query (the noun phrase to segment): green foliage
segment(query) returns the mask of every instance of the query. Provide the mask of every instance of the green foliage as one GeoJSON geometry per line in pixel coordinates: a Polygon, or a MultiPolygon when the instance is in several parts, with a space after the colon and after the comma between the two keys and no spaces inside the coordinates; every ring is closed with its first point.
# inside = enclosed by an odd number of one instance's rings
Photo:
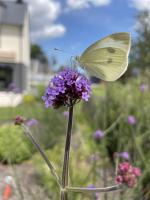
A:
{"type": "MultiPolygon", "coordinates": [[[[31,101],[32,102],[27,101],[13,109],[14,108],[0,108],[0,112],[1,114],[0,119],[0,123],[2,123],[11,122],[17,115],[21,115],[28,119],[34,118],[38,120],[39,122],[39,126],[34,128],[34,134],[35,138],[39,141],[39,143],[46,147],[46,148],[51,147],[57,143],[61,138],[62,137],[64,137],[66,128],[66,119],[63,114],[64,110],[64,109],[55,110],[51,109],[46,109],[43,102],[36,101],[34,103],[31,101]],[[58,125],[59,122],[59,127],[58,125]]],[[[30,98],[30,94],[28,100],[33,100],[31,95],[31,99],[30,98]]]]}
{"type": "Polygon", "coordinates": [[[24,137],[22,130],[21,128],[10,124],[11,125],[7,124],[9,125],[4,125],[0,127],[0,160],[5,163],[20,163],[25,160],[30,158],[32,155],[33,151],[33,147],[26,137],[24,137]]]}
{"type": "MultiPolygon", "coordinates": [[[[89,103],[81,103],[75,106],[75,113],[74,120],[76,124],[72,140],[72,146],[70,168],[70,184],[73,186],[79,186],[86,187],[89,185],[103,186],[103,177],[100,172],[105,169],[113,169],[114,163],[114,158],[113,156],[115,152],[129,151],[132,159],[132,154],[134,154],[134,165],[141,167],[143,176],[135,191],[132,195],[132,199],[137,199],[139,195],[143,198],[149,195],[149,173],[150,157],[149,153],[150,139],[150,128],[149,124],[150,118],[150,107],[149,102],[150,96],[149,89],[143,92],[140,90],[140,86],[143,82],[149,87],[149,78],[147,73],[147,76],[129,80],[127,84],[123,84],[119,82],[108,84],[101,84],[93,87],[93,93],[89,103]],[[96,143],[93,138],[93,133],[99,129],[106,131],[106,134],[100,143],[96,143]],[[133,125],[128,124],[127,119],[129,115],[135,116],[137,123],[133,125]],[[91,157],[95,155],[99,157],[98,161],[94,162],[91,162],[91,157]]],[[[49,172],[44,168],[43,170],[40,168],[46,165],[42,163],[36,166],[39,166],[41,172],[42,182],[50,193],[51,198],[58,199],[58,189],[54,182],[54,180],[48,176],[49,172]]],[[[54,163],[59,174],[61,174],[61,169],[63,158],[62,156],[64,143],[62,144],[60,140],[54,148],[48,152],[49,157],[54,163]]],[[[78,195],[70,194],[70,200],[90,199],[92,198],[85,195],[78,195]]],[[[111,174],[107,183],[107,185],[112,185],[114,181],[111,174]]],[[[130,199],[131,195],[128,191],[124,194],[124,198],[130,199]]]]}
{"type": "MultiPolygon", "coordinates": [[[[77,144],[73,144],[72,151],[71,150],[70,169],[70,185],[73,186],[78,186],[87,187],[93,184],[95,184],[95,175],[94,166],[92,165],[92,161],[90,151],[88,144],[83,143],[82,142],[79,138],[78,139],[78,146],[77,144]],[[79,145],[82,143],[82,147],[79,145]]],[[[50,199],[59,199],[59,195],[60,195],[58,188],[53,178],[50,174],[50,172],[47,166],[43,162],[43,160],[38,156],[40,155],[35,155],[34,157],[34,161],[36,164],[39,174],[39,178],[40,182],[46,190],[49,195],[50,199]]],[[[61,177],[62,164],[63,158],[63,145],[59,144],[52,149],[46,152],[47,155],[50,160],[52,160],[56,170],[60,177],[61,177]]],[[[85,195],[77,194],[69,194],[69,199],[72,200],[90,200],[92,196],[88,195],[84,194],[85,195]]],[[[102,162],[100,161],[99,165],[102,162]]],[[[75,140],[75,138],[72,139],[75,140]]]]}
{"type": "MultiPolygon", "coordinates": [[[[134,199],[138,200],[138,196],[144,199],[146,195],[149,196],[149,173],[150,157],[149,153],[150,139],[150,127],[149,123],[150,119],[150,106],[149,102],[150,98],[149,85],[150,75],[147,71],[144,76],[139,76],[138,78],[129,80],[126,84],[118,82],[108,84],[104,83],[93,86],[93,93],[89,102],[85,103],[80,103],[75,106],[74,114],[74,128],[73,132],[71,157],[70,168],[70,184],[73,186],[81,186],[86,187],[89,185],[103,186],[103,181],[102,171],[105,169],[109,169],[110,173],[107,185],[111,185],[114,184],[114,161],[113,156],[114,152],[128,151],[132,156],[134,147],[134,165],[139,166],[142,170],[143,175],[141,180],[134,193],[132,200],[134,199]],[[98,145],[93,138],[93,133],[98,129],[106,131],[106,135],[98,145]],[[127,123],[127,118],[130,115],[134,115],[138,122],[133,126],[127,123]],[[142,82],[148,86],[148,90],[143,92],[139,89],[142,82]],[[91,162],[91,156],[98,155],[99,159],[95,162],[91,162]]],[[[8,108],[1,108],[1,121],[9,121],[17,115],[22,115],[28,118],[35,118],[40,121],[38,127],[34,127],[34,137],[46,148],[51,148],[47,152],[48,156],[56,166],[56,169],[59,175],[61,174],[63,157],[65,132],[67,120],[63,115],[64,109],[60,109],[56,110],[52,109],[45,109],[44,104],[40,98],[43,94],[43,88],[41,85],[40,90],[40,94],[33,104],[25,102],[14,109],[8,108]]],[[[51,199],[58,199],[59,193],[58,188],[50,174],[48,169],[39,156],[35,156],[36,164],[38,168],[41,183],[47,190],[51,199]]],[[[94,198],[84,195],[76,195],[70,194],[70,200],[88,200],[94,198]]],[[[128,197],[129,192],[126,192],[124,198],[130,200],[128,197]]],[[[109,199],[111,200],[111,195],[109,199]]]]}
{"type": "Polygon", "coordinates": [[[30,94],[26,94],[28,95],[24,95],[23,99],[23,103],[28,104],[32,104],[36,103],[36,99],[34,95],[30,94]]]}

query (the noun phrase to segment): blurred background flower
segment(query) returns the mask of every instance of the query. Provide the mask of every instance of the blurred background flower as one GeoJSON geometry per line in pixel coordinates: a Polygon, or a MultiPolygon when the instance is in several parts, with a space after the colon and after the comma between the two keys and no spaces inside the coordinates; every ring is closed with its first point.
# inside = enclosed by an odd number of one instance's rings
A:
{"type": "Polygon", "coordinates": [[[29,127],[35,126],[38,125],[39,122],[35,119],[33,118],[34,119],[27,120],[25,124],[29,127]]]}
{"type": "Polygon", "coordinates": [[[129,115],[127,120],[130,125],[134,125],[138,122],[137,121],[135,117],[136,116],[130,115],[129,115]]]}

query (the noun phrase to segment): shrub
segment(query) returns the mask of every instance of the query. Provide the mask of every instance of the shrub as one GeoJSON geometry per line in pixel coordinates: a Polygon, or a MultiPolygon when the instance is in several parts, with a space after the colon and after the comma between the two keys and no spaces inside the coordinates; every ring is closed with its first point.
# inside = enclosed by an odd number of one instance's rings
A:
{"type": "Polygon", "coordinates": [[[20,163],[25,160],[31,157],[33,152],[33,146],[23,134],[21,129],[20,128],[10,124],[11,125],[7,124],[9,125],[4,125],[0,127],[0,160],[5,163],[20,163]]]}

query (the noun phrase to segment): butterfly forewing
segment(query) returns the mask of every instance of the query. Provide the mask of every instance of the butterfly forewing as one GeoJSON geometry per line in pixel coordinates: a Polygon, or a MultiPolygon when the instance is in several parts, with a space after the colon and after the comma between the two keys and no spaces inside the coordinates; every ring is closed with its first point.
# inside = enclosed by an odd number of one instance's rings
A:
{"type": "Polygon", "coordinates": [[[84,51],[82,55],[83,55],[89,52],[99,48],[105,48],[110,47],[119,48],[127,52],[130,50],[131,41],[131,37],[129,33],[123,32],[121,33],[116,33],[108,36],[100,40],[99,40],[90,46],[84,51]]]}
{"type": "Polygon", "coordinates": [[[79,61],[80,65],[85,67],[90,74],[107,81],[113,81],[117,79],[126,71],[128,63],[128,57],[130,46],[130,34],[128,33],[117,33],[109,36],[103,39],[98,41],[85,50],[81,56],[80,55],[79,61]]]}
{"type": "Polygon", "coordinates": [[[112,48],[100,48],[93,51],[87,53],[83,55],[80,59],[81,65],[85,67],[90,73],[92,75],[104,80],[109,81],[113,81],[117,79],[123,74],[127,67],[127,54],[123,50],[116,48],[110,49],[112,48]]]}

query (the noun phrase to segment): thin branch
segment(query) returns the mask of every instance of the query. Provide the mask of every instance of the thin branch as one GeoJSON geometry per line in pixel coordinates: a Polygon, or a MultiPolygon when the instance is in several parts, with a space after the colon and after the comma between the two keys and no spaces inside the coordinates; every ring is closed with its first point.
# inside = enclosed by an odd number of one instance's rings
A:
{"type": "Polygon", "coordinates": [[[23,124],[22,127],[24,128],[24,132],[25,134],[30,140],[34,145],[44,160],[49,168],[56,181],[60,188],[61,188],[61,184],[58,176],[56,172],[55,173],[55,169],[50,161],[42,149],[38,143],[34,138],[32,135],[32,134],[28,127],[23,124]]]}
{"type": "Polygon", "coordinates": [[[123,114],[121,114],[108,128],[103,132],[106,134],[110,132],[110,131],[114,129],[115,126],[119,123],[123,116],[123,114]]]}
{"type": "Polygon", "coordinates": [[[121,185],[114,185],[116,186],[112,186],[103,188],[87,188],[73,187],[67,187],[65,188],[67,192],[71,192],[82,193],[105,193],[121,190],[123,189],[123,186],[121,185]]]}

